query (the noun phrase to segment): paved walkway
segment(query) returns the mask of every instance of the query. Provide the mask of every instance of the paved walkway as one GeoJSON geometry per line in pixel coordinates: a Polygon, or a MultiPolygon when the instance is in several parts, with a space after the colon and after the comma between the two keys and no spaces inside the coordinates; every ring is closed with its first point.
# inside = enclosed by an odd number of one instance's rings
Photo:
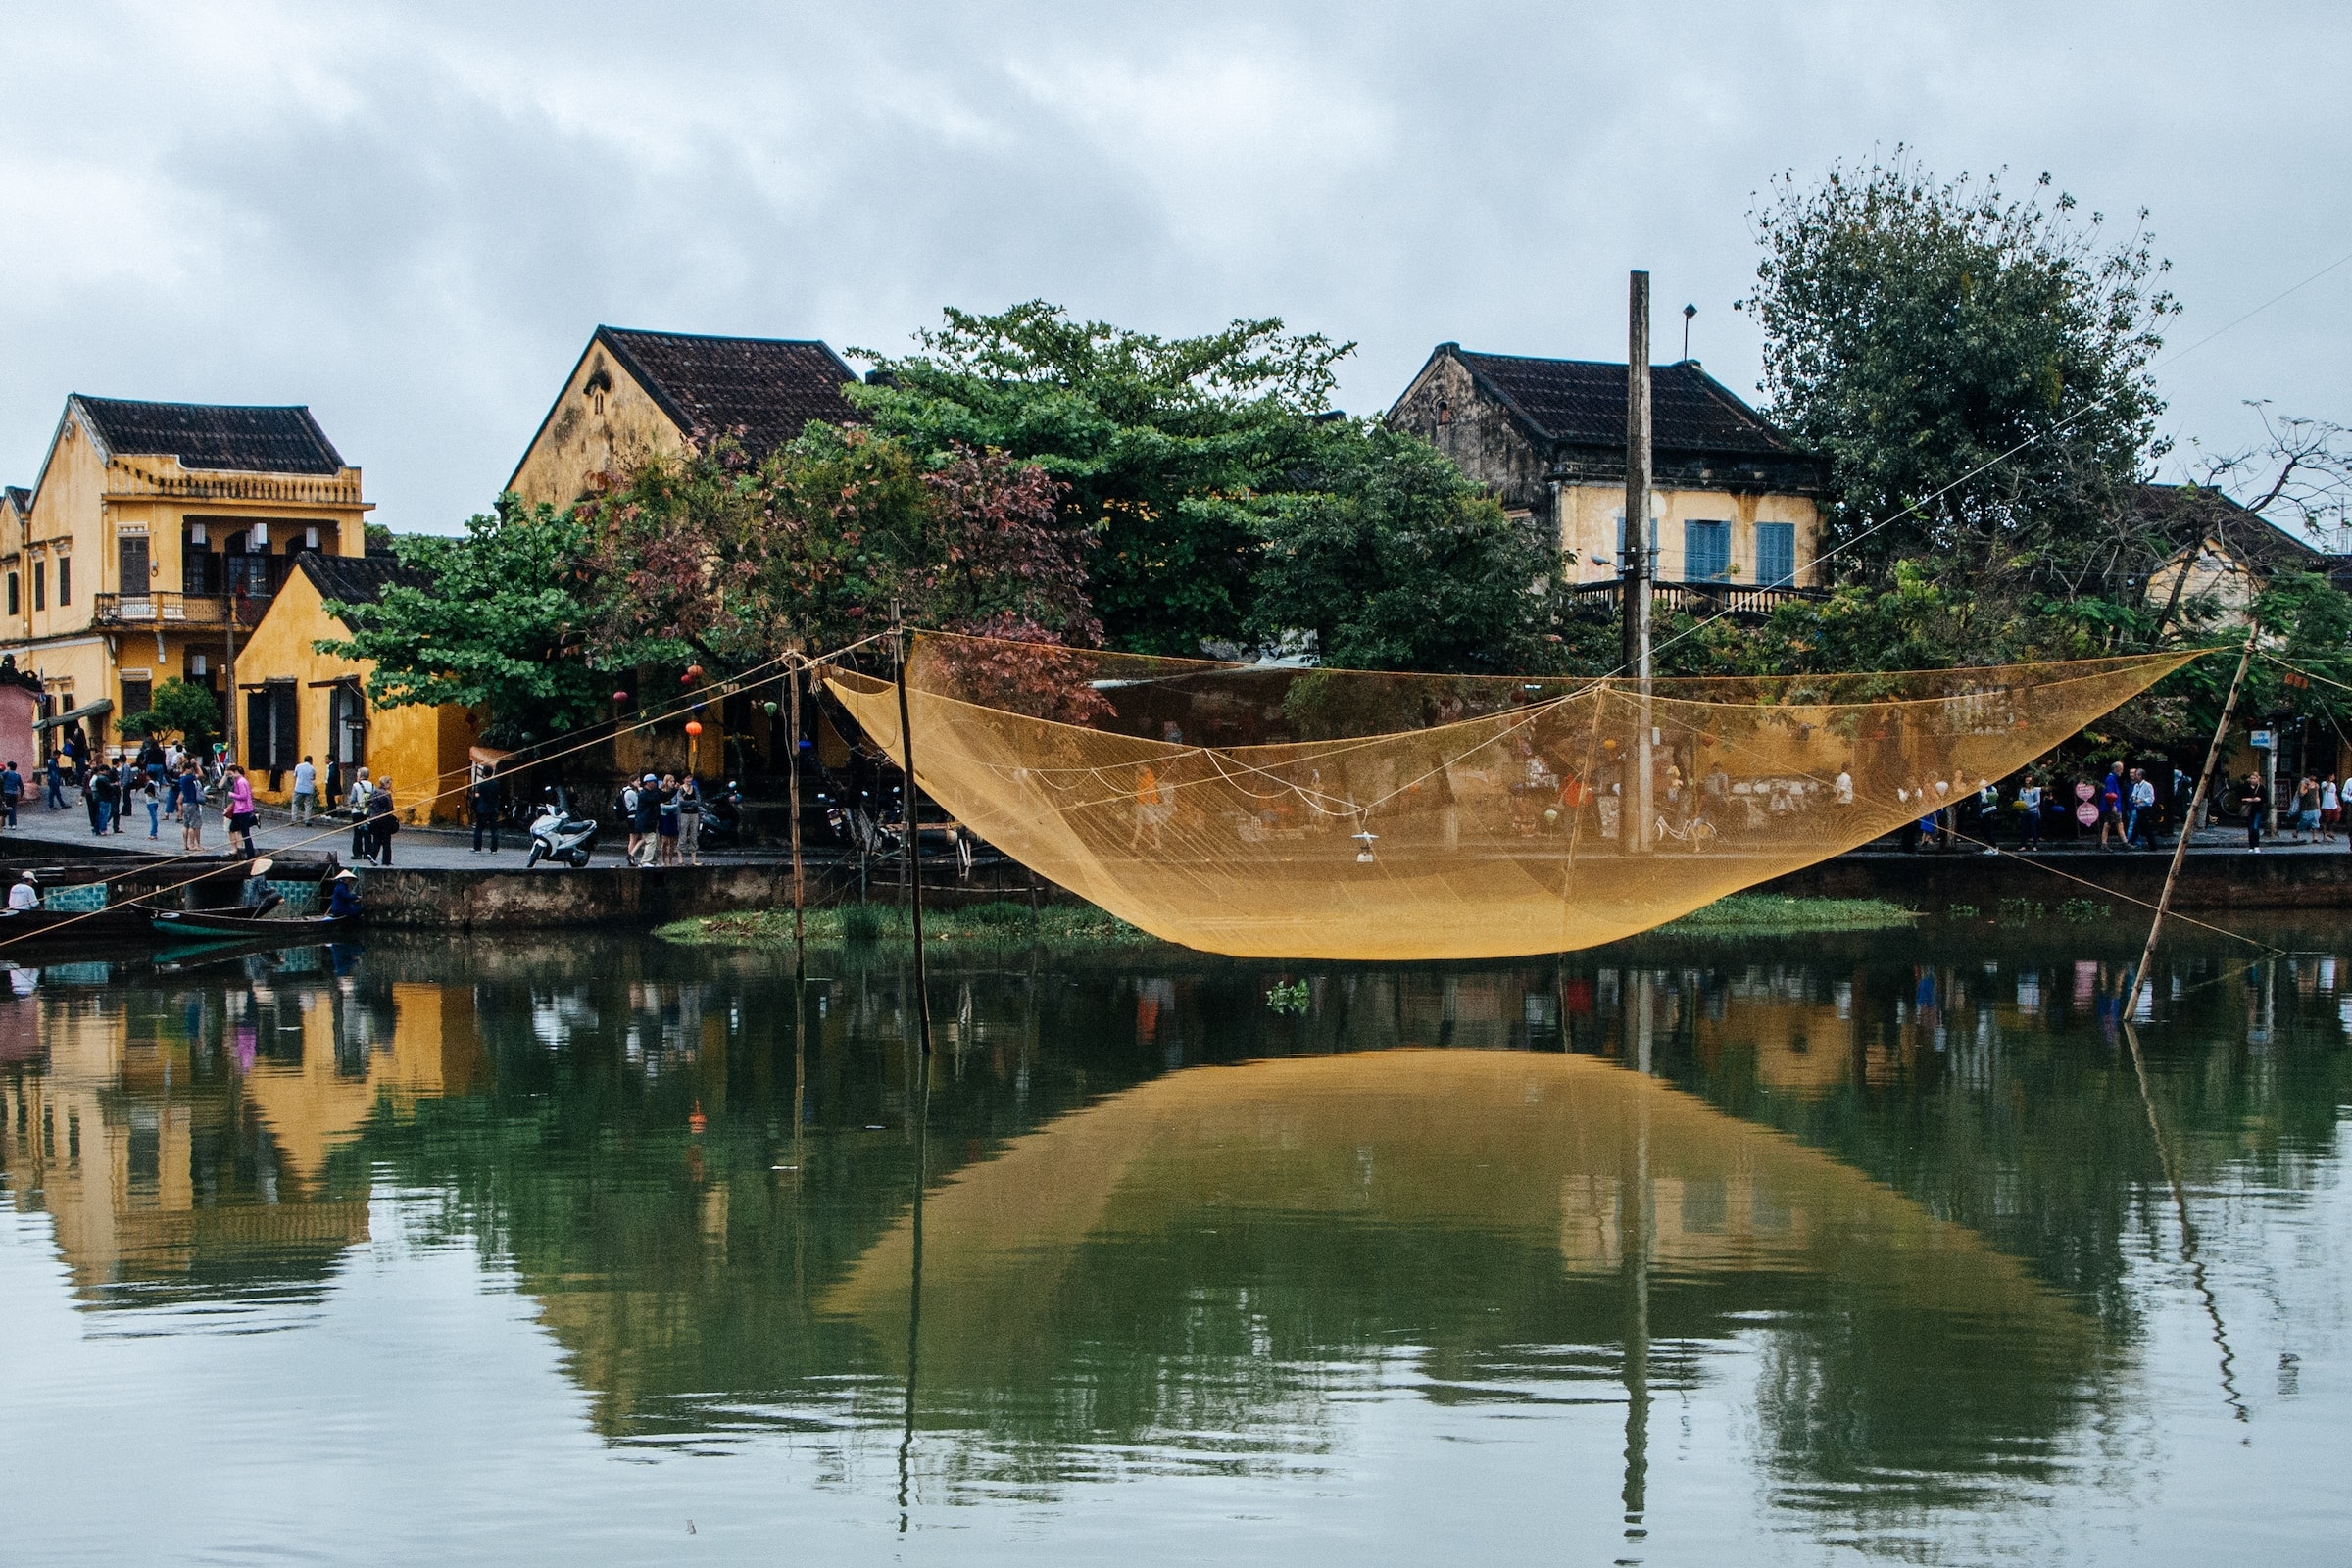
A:
{"type": "MultiPolygon", "coordinates": [[[[182,853],[179,826],[169,816],[162,819],[158,836],[150,840],[144,807],[134,808],[134,818],[101,840],[91,834],[86,809],[76,803],[57,811],[35,804],[21,808],[18,827],[0,830],[0,853],[23,854],[25,843],[107,849],[141,854],[175,855],[182,853]]],[[[501,830],[499,851],[472,852],[470,830],[403,825],[392,845],[396,869],[521,869],[530,839],[521,830],[501,830]]],[[[265,855],[290,850],[332,851],[353,862],[349,820],[296,827],[281,813],[265,810],[254,834],[258,850],[265,855]]],[[[208,812],[204,825],[204,854],[221,854],[231,843],[220,816],[208,812]]],[[[706,853],[705,863],[766,863],[780,858],[775,852],[706,853]]],[[[619,865],[625,836],[606,834],[594,854],[597,863],[619,865]]]]}

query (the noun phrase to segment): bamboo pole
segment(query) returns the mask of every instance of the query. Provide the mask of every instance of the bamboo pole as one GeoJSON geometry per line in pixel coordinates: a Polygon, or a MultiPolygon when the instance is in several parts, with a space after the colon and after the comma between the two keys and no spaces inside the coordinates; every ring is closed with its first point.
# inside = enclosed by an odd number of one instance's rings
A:
{"type": "Polygon", "coordinates": [[[805,892],[803,856],[800,744],[801,736],[801,670],[796,666],[788,671],[789,727],[787,740],[790,818],[789,834],[792,867],[796,971],[805,971],[805,892]]]}
{"type": "Polygon", "coordinates": [[[2139,1005],[2143,987],[2150,986],[2149,971],[2189,841],[2195,808],[2204,799],[2218,765],[2259,634],[2258,627],[2250,629],[2187,813],[2182,818],[2174,854],[2139,961],[2132,973],[2132,993],[2125,1011],[2127,1020],[2139,1005]]]}
{"type": "Polygon", "coordinates": [[[928,1057],[933,1052],[932,1029],[925,961],[922,890],[919,861],[919,810],[906,676],[909,647],[903,627],[897,633],[897,697],[901,728],[904,780],[903,803],[906,836],[904,849],[914,954],[913,962],[923,1056],[928,1057]]]}

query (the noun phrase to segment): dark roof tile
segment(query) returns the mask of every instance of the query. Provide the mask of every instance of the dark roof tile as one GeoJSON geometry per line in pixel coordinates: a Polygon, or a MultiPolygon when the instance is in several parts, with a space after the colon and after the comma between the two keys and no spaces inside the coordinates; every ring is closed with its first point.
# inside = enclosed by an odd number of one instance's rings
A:
{"type": "Polygon", "coordinates": [[[387,587],[397,586],[430,590],[436,581],[430,573],[383,556],[347,557],[306,552],[297,557],[298,564],[323,599],[350,604],[370,604],[378,601],[387,587]]]}
{"type": "Polygon", "coordinates": [[[858,377],[823,341],[717,337],[599,327],[598,336],[698,445],[734,432],[749,453],[760,457],[799,435],[808,421],[856,422],[862,417],[842,394],[842,386],[858,377]]]}
{"type": "MultiPolygon", "coordinates": [[[[1456,351],[1464,366],[1541,434],[1565,445],[1623,450],[1626,441],[1627,365],[1620,363],[1572,361],[1456,351]]],[[[1788,442],[1754,411],[1690,361],[1652,368],[1652,440],[1658,451],[1705,455],[1784,457],[1793,455],[1788,442]]]]}
{"type": "Polygon", "coordinates": [[[322,475],[336,475],[346,465],[305,406],[227,406],[144,402],[74,395],[73,399],[95,435],[114,455],[174,456],[186,468],[322,475]]]}

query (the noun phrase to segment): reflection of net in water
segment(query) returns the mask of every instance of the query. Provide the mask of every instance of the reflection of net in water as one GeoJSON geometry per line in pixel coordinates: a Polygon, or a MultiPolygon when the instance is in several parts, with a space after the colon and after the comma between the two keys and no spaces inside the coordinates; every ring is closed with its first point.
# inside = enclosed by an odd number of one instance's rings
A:
{"type": "MultiPolygon", "coordinates": [[[[917,640],[907,674],[919,785],[981,836],[1047,877],[1158,936],[1207,951],[1247,956],[1402,959],[1509,956],[1579,949],[1650,928],[1733,892],[1854,848],[1920,817],[1950,810],[2186,662],[2192,654],[1901,674],[1654,680],[1647,695],[1630,682],[1432,676],[1239,665],[928,635],[917,640]]],[[[888,682],[832,668],[826,683],[877,743],[899,754],[898,699],[888,682]]]]}

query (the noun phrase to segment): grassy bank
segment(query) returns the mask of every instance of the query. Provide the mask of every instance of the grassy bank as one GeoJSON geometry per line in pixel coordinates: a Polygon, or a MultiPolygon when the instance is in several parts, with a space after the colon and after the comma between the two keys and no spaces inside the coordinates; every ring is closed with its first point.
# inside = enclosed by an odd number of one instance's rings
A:
{"type": "Polygon", "coordinates": [[[1660,928],[1663,935],[1749,937],[1822,932],[1881,930],[1908,926],[1917,919],[1915,912],[1886,900],[1785,897],[1765,894],[1732,894],[1660,928]]]}
{"type": "MultiPolygon", "coordinates": [[[[925,941],[966,950],[1026,949],[1032,945],[1032,913],[1027,904],[1006,901],[968,905],[957,908],[926,908],[925,941]]],[[[1035,943],[1052,950],[1106,952],[1158,946],[1158,939],[1093,906],[1049,904],[1037,912],[1035,943]]],[[[910,925],[903,905],[866,904],[809,909],[806,917],[808,944],[828,948],[869,944],[906,945],[911,941],[910,925]]],[[[788,908],[692,918],[659,928],[658,936],[687,944],[790,948],[793,942],[793,914],[788,908]]]]}
{"type": "MultiPolygon", "coordinates": [[[[1914,912],[1883,900],[1805,898],[1745,894],[1730,896],[1659,929],[1672,936],[1744,937],[1901,928],[1916,920],[1914,912]]],[[[932,943],[971,951],[1025,949],[1032,945],[1031,910],[1025,903],[992,902],[925,911],[926,939],[932,943]]],[[[1095,906],[1057,903],[1044,906],[1038,912],[1035,942],[1048,949],[1073,953],[1141,950],[1159,945],[1156,938],[1095,906]]],[[[865,904],[811,909],[807,914],[808,941],[811,946],[904,945],[911,941],[909,924],[903,905],[865,904]]],[[[792,911],[775,909],[692,918],[660,928],[658,936],[691,945],[789,947],[794,939],[792,911]]]]}

